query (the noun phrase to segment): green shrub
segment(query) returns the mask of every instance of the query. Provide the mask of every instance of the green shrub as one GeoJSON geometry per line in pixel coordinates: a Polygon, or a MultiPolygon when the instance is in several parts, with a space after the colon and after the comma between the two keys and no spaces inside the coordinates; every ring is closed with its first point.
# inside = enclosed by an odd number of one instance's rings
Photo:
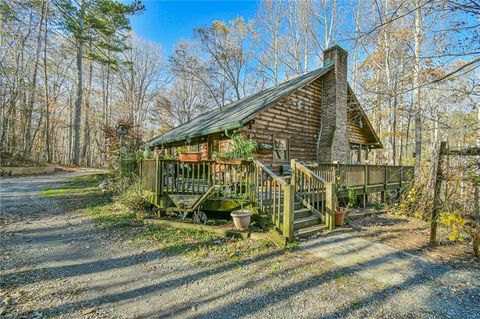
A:
{"type": "Polygon", "coordinates": [[[231,138],[233,142],[232,150],[226,153],[217,155],[218,158],[227,158],[225,159],[234,158],[246,159],[250,160],[252,159],[256,153],[257,143],[250,139],[249,139],[239,132],[236,132],[232,134],[231,138]]]}
{"type": "Polygon", "coordinates": [[[177,150],[176,148],[176,153],[179,154],[184,153],[191,152],[191,151],[185,148],[178,148],[177,150]]]}
{"type": "Polygon", "coordinates": [[[135,212],[142,212],[147,210],[151,208],[151,199],[154,194],[149,191],[143,190],[140,183],[136,182],[131,186],[127,188],[124,192],[117,196],[118,201],[129,209],[135,212]]]}

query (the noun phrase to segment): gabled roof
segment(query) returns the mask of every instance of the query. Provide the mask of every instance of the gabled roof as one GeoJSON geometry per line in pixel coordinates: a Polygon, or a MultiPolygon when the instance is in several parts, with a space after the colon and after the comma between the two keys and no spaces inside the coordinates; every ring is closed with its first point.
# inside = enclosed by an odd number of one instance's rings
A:
{"type": "Polygon", "coordinates": [[[323,67],[277,85],[271,88],[264,90],[235,102],[230,103],[221,110],[218,109],[207,112],[150,140],[148,144],[153,145],[179,142],[187,139],[221,132],[242,127],[249,118],[275,102],[304,86],[317,79],[332,69],[334,62],[329,62],[323,67]]]}
{"type": "Polygon", "coordinates": [[[365,124],[364,130],[368,136],[369,140],[369,143],[371,143],[371,148],[378,149],[382,149],[383,146],[378,136],[364,110],[361,106],[351,86],[347,82],[347,92],[348,96],[354,100],[354,111],[358,112],[365,124]]]}

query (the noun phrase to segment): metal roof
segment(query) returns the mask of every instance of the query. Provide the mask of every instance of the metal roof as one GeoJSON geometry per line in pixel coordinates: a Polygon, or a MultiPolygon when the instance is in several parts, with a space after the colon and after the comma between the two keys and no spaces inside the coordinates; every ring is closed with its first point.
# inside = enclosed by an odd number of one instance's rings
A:
{"type": "Polygon", "coordinates": [[[197,137],[225,131],[242,127],[250,117],[287,95],[317,79],[330,70],[334,66],[334,61],[329,61],[324,67],[310,72],[293,79],[284,82],[273,87],[259,92],[227,105],[221,110],[217,109],[204,113],[189,121],[162,134],[151,139],[148,143],[150,146],[178,142],[197,137]]]}

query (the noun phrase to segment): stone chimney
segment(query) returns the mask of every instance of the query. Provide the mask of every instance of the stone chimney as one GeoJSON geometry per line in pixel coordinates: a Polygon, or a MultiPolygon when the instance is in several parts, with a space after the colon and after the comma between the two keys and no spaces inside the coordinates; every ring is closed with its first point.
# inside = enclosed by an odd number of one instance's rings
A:
{"type": "Polygon", "coordinates": [[[347,132],[347,71],[348,53],[341,47],[336,45],[323,51],[324,59],[324,66],[333,62],[334,66],[333,70],[327,73],[323,78],[322,111],[322,117],[321,121],[322,125],[321,133],[319,134],[318,153],[318,161],[337,161],[341,163],[348,163],[350,155],[350,147],[347,132]]]}

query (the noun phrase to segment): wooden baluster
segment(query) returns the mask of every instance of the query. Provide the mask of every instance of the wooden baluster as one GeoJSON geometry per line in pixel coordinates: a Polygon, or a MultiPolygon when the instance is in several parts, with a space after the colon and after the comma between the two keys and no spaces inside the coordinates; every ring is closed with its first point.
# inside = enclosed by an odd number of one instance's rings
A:
{"type": "Polygon", "coordinates": [[[174,177],[172,181],[173,183],[173,187],[175,188],[175,192],[178,193],[179,191],[179,186],[177,181],[179,177],[179,171],[180,169],[179,164],[180,163],[176,162],[172,165],[174,165],[174,177]]]}
{"type": "Polygon", "coordinates": [[[206,189],[205,191],[206,176],[205,172],[206,166],[206,162],[202,162],[202,183],[201,181],[202,185],[202,192],[205,193],[206,189]]]}
{"type": "Polygon", "coordinates": [[[263,211],[265,209],[265,205],[264,201],[265,197],[264,186],[263,171],[259,169],[260,186],[260,190],[261,206],[263,211]]]}
{"type": "Polygon", "coordinates": [[[268,179],[267,185],[267,189],[268,199],[267,199],[269,207],[269,210],[272,210],[272,182],[270,176],[268,179]]]}
{"type": "Polygon", "coordinates": [[[273,192],[272,201],[272,209],[273,211],[274,209],[276,218],[279,223],[281,222],[281,211],[277,203],[278,203],[278,184],[276,181],[272,180],[272,194],[273,192]]]}
{"type": "Polygon", "coordinates": [[[193,163],[190,165],[191,169],[191,190],[192,194],[194,194],[196,193],[195,186],[196,172],[195,170],[196,164],[193,163]]]}

